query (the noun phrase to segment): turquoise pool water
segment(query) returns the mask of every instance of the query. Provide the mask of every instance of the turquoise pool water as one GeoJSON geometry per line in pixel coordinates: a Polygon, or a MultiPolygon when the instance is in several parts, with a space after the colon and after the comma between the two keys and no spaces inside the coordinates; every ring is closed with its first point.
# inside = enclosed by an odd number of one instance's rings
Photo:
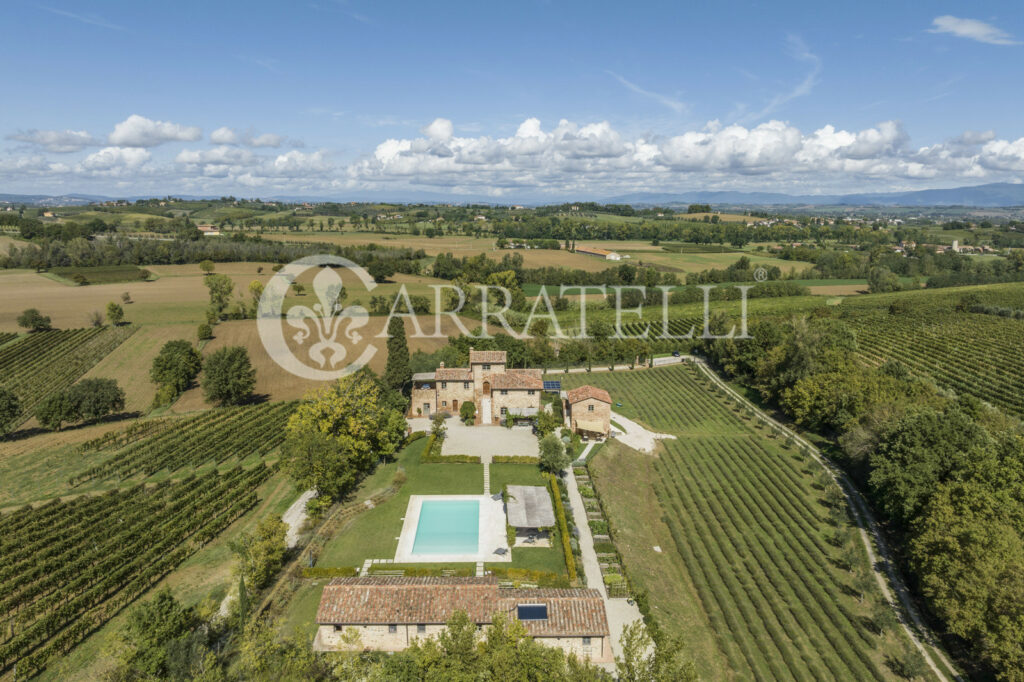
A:
{"type": "Polygon", "coordinates": [[[422,503],[412,553],[417,554],[476,554],[478,550],[478,538],[480,505],[479,500],[427,500],[422,503]]]}

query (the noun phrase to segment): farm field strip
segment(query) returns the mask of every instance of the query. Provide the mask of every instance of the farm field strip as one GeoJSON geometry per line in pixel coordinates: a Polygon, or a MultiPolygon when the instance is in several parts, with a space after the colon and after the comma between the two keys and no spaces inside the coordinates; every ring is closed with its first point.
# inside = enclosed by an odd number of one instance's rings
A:
{"type": "MultiPolygon", "coordinates": [[[[694,585],[696,603],[676,606],[698,610],[711,626],[714,643],[731,670],[722,677],[791,680],[844,679],[893,679],[882,654],[890,641],[867,628],[867,605],[853,596],[853,570],[844,568],[839,549],[825,540],[838,530],[830,521],[825,499],[806,456],[783,448],[741,417],[739,406],[704,387],[692,367],[685,364],[661,368],[559,377],[567,387],[591,383],[606,389],[648,427],[679,436],[663,443],[653,462],[654,492],[673,546],[663,548],[694,585]]],[[[600,476],[594,481],[602,497],[616,494],[601,487],[600,476]]],[[[650,593],[651,604],[657,608],[658,593],[650,593]]],[[[866,557],[858,558],[867,570],[866,557]]],[[[629,569],[629,553],[624,558],[629,569]]]]}
{"type": "Polygon", "coordinates": [[[0,573],[0,612],[6,614],[0,626],[0,674],[17,664],[19,677],[38,674],[52,657],[64,654],[256,504],[256,490],[275,470],[261,465],[247,470],[237,467],[222,474],[212,472],[175,483],[165,483],[49,504],[38,509],[20,510],[0,517],[0,554],[20,557],[18,563],[0,573]]]}
{"type": "Polygon", "coordinates": [[[128,325],[122,327],[90,328],[35,332],[18,341],[0,349],[0,385],[14,392],[20,398],[23,417],[29,415],[34,407],[51,395],[72,385],[93,366],[135,332],[136,327],[128,325]]]}
{"type": "Polygon", "coordinates": [[[69,480],[69,485],[78,485],[91,480],[114,478],[122,480],[138,475],[150,476],[164,469],[174,471],[187,466],[196,467],[211,461],[218,465],[231,458],[241,461],[254,456],[263,457],[274,451],[284,441],[284,427],[295,405],[289,402],[215,409],[193,417],[184,418],[172,428],[161,428],[153,435],[131,442],[119,449],[101,450],[97,456],[109,453],[109,458],[69,480]]]}

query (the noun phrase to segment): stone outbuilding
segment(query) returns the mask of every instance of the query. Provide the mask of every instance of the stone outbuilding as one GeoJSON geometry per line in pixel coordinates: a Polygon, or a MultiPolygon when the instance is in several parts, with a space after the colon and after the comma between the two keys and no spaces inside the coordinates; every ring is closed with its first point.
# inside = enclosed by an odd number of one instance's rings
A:
{"type": "Polygon", "coordinates": [[[568,391],[563,407],[567,426],[574,432],[589,437],[606,437],[610,434],[611,407],[612,403],[610,395],[606,390],[589,385],[585,385],[568,391]]]}

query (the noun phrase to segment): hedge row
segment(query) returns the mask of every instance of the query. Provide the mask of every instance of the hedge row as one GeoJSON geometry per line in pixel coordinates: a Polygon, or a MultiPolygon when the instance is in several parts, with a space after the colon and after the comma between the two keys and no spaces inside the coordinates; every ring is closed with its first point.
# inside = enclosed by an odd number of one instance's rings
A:
{"type": "Polygon", "coordinates": [[[358,570],[352,566],[330,567],[323,567],[317,566],[313,567],[302,567],[301,574],[303,578],[323,578],[346,577],[352,577],[358,575],[358,570]]]}
{"type": "Polygon", "coordinates": [[[533,456],[517,455],[495,455],[492,459],[493,463],[529,464],[538,464],[538,458],[533,456]]]}
{"type": "Polygon", "coordinates": [[[480,457],[468,455],[442,455],[441,451],[443,439],[438,439],[435,435],[430,434],[428,442],[421,455],[421,462],[426,463],[481,463],[480,457]]]}
{"type": "Polygon", "coordinates": [[[551,492],[554,499],[556,519],[562,543],[569,580],[571,584],[576,584],[577,580],[577,572],[575,562],[575,558],[572,550],[566,515],[556,477],[552,474],[545,474],[547,475],[551,492]]]}

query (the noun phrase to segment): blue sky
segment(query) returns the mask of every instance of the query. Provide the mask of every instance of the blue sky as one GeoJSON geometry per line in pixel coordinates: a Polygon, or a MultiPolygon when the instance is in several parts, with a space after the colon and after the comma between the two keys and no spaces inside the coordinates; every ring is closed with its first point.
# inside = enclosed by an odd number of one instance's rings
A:
{"type": "Polygon", "coordinates": [[[0,8],[5,44],[0,77],[7,95],[0,116],[0,192],[88,192],[115,195],[162,193],[333,196],[491,196],[497,199],[598,198],[639,191],[750,189],[807,193],[949,186],[1024,179],[1024,43],[1024,10],[1016,3],[876,2],[846,3],[554,3],[246,2],[7,1],[0,8]]]}

